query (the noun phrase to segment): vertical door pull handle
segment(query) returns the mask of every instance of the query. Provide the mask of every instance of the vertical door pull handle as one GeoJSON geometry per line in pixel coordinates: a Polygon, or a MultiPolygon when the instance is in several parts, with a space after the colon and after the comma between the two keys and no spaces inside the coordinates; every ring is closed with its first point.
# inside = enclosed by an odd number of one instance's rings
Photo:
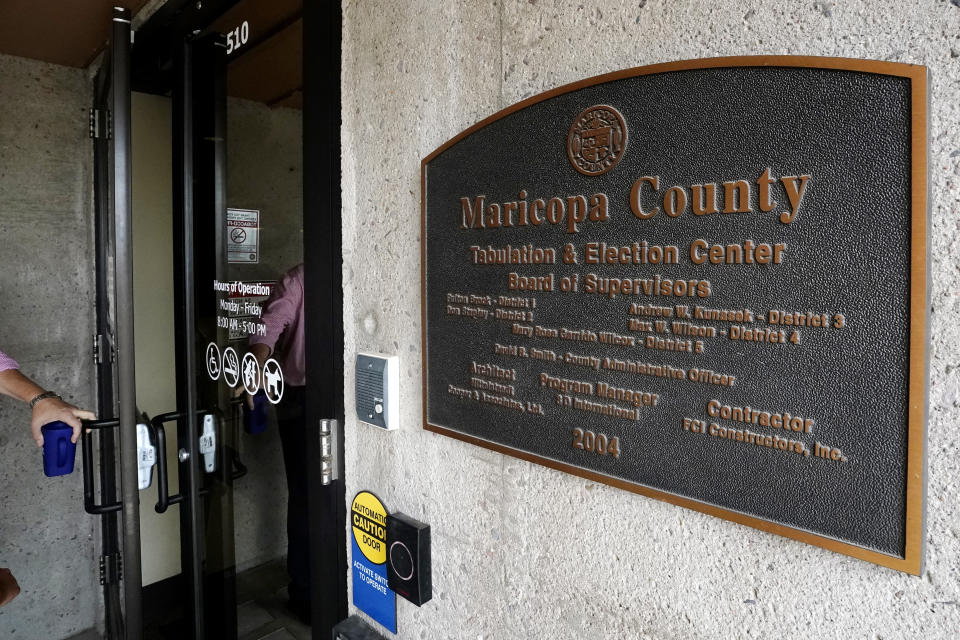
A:
{"type": "Polygon", "coordinates": [[[94,477],[92,451],[92,434],[93,430],[119,427],[119,419],[108,419],[104,420],[83,421],[81,440],[84,501],[85,512],[95,515],[118,511],[123,507],[120,501],[107,504],[96,504],[94,492],[94,477]]]}
{"type": "MultiPolygon", "coordinates": [[[[168,469],[166,457],[166,443],[164,423],[184,418],[186,412],[171,412],[155,416],[150,423],[150,428],[156,444],[157,454],[158,485],[157,489],[158,499],[154,509],[158,513],[164,513],[170,505],[183,502],[185,498],[181,493],[169,496],[168,469]]],[[[178,459],[182,463],[190,459],[189,452],[181,448],[178,454],[178,459]]],[[[197,413],[204,416],[205,430],[208,419],[213,420],[214,416],[207,410],[201,410],[197,413]]],[[[204,496],[210,492],[206,489],[199,487],[198,494],[204,496]]],[[[201,437],[201,453],[203,452],[202,441],[201,437]]],[[[215,446],[215,436],[213,442],[215,446]]]]}
{"type": "Polygon", "coordinates": [[[175,504],[183,501],[183,496],[179,493],[173,496],[169,496],[168,474],[166,450],[166,442],[163,416],[157,416],[150,422],[158,453],[157,458],[158,482],[157,491],[158,499],[154,509],[158,513],[164,513],[170,504],[175,504]]]}

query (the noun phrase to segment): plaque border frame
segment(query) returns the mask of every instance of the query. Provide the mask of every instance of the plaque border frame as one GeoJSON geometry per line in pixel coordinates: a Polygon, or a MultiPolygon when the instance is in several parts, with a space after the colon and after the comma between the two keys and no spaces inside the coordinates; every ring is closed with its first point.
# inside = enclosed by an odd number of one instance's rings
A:
{"type": "Polygon", "coordinates": [[[497,112],[457,134],[421,160],[421,307],[422,415],[423,429],[553,469],[785,537],[917,576],[922,575],[925,543],[926,435],[929,354],[928,343],[928,302],[930,275],[928,255],[930,183],[928,176],[929,100],[929,73],[924,65],[847,58],[806,56],[734,56],[676,61],[631,68],[599,75],[564,85],[530,97],[497,112]],[[502,118],[527,107],[563,94],[610,81],[674,71],[748,67],[787,67],[851,71],[900,77],[910,80],[911,159],[910,301],[909,365],[905,505],[905,540],[903,557],[895,556],[744,513],[646,486],[473,436],[439,425],[430,424],[427,418],[428,351],[427,346],[426,263],[427,214],[426,207],[427,166],[431,160],[471,134],[502,118]]]}

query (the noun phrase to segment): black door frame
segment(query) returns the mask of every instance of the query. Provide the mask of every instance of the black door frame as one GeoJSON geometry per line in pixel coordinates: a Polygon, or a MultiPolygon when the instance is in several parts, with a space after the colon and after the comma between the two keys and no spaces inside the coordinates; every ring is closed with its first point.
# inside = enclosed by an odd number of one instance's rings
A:
{"type": "Polygon", "coordinates": [[[129,639],[140,638],[142,633],[141,568],[138,471],[137,460],[137,421],[134,349],[133,283],[132,194],[130,52],[131,13],[120,7],[113,9],[110,62],[112,98],[111,119],[112,123],[113,161],[110,166],[110,185],[112,189],[115,271],[118,416],[119,420],[121,512],[123,548],[122,579],[124,598],[125,637],[129,639]]]}
{"type": "Polygon", "coordinates": [[[179,465],[180,494],[185,496],[180,508],[181,570],[189,595],[185,610],[192,638],[202,638],[205,626],[203,600],[203,570],[200,547],[203,542],[204,526],[199,490],[202,481],[197,464],[189,462],[197,457],[197,397],[196,382],[197,368],[195,352],[196,336],[196,304],[194,288],[195,263],[194,220],[195,191],[194,186],[193,71],[193,44],[185,40],[177,43],[175,84],[172,89],[173,174],[174,278],[175,305],[178,312],[175,319],[177,408],[185,416],[178,421],[178,442],[189,458],[179,465]]]}
{"type": "MultiPolygon", "coordinates": [[[[114,238],[113,195],[111,185],[113,149],[113,137],[110,131],[113,108],[113,63],[112,48],[108,47],[93,82],[93,104],[90,114],[90,136],[93,140],[94,200],[95,224],[96,333],[94,337],[94,360],[97,382],[97,415],[108,421],[117,417],[116,395],[114,314],[115,300],[113,285],[114,238]]],[[[120,530],[117,509],[95,510],[101,518],[100,582],[103,588],[105,635],[110,640],[118,640],[123,637],[123,616],[120,591],[120,530]]],[[[117,505],[117,439],[113,429],[99,430],[99,480],[101,505],[117,505]]],[[[93,477],[83,479],[92,486],[93,477]]]]}
{"type": "Polygon", "coordinates": [[[345,487],[343,476],[344,374],[341,195],[341,68],[342,12],[340,2],[316,2],[305,0],[303,14],[303,213],[304,237],[311,239],[310,250],[304,252],[305,279],[309,292],[305,299],[307,402],[308,460],[321,460],[320,421],[332,419],[334,447],[330,483],[323,485],[321,464],[317,463],[310,466],[310,523],[314,544],[311,551],[313,639],[328,640],[334,626],[347,616],[347,586],[345,487]]]}

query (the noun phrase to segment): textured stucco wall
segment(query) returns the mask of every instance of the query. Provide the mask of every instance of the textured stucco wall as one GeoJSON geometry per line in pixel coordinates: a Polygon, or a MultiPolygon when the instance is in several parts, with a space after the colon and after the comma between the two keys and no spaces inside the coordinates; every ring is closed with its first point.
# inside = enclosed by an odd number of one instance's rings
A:
{"type": "MultiPolygon", "coordinates": [[[[92,152],[86,125],[90,96],[89,83],[83,71],[0,55],[0,312],[0,348],[17,359],[28,376],[77,405],[95,407],[91,344],[94,314],[93,226],[91,220],[92,152]]],[[[17,599],[0,610],[0,636],[7,638],[60,638],[95,625],[99,598],[95,554],[94,517],[84,513],[78,451],[76,472],[68,476],[47,479],[43,474],[40,454],[29,435],[29,410],[25,405],[0,396],[0,566],[9,567],[18,578],[23,591],[17,599]]]]}
{"type": "Polygon", "coordinates": [[[960,4],[955,0],[914,0],[899,3],[748,0],[708,3],[691,0],[611,2],[520,0],[439,3],[413,0],[406,2],[344,2],[343,89],[343,172],[347,497],[364,488],[376,492],[390,510],[404,511],[433,525],[434,600],[420,609],[398,600],[400,638],[664,638],[765,637],[954,638],[960,628],[960,529],[956,496],[960,479],[954,426],[960,414],[960,380],[957,319],[960,279],[956,272],[960,153],[956,125],[960,111],[960,4]],[[925,64],[931,70],[930,171],[932,190],[929,464],[926,571],[918,578],[564,474],[422,431],[420,335],[420,159],[452,136],[503,107],[556,86],[609,71],[672,60],[751,54],[823,55],[925,64]],[[358,423],[353,415],[353,359],[358,349],[401,355],[402,430],[383,434],[358,423]]]}

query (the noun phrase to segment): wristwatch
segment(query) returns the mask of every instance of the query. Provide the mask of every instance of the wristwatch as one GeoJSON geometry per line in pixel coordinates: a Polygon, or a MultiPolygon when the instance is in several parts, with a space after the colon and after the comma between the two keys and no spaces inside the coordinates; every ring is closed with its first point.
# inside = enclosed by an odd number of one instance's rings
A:
{"type": "Polygon", "coordinates": [[[32,398],[29,403],[29,406],[32,410],[36,404],[45,399],[54,398],[61,400],[63,399],[56,393],[52,391],[46,391],[32,398]]]}

